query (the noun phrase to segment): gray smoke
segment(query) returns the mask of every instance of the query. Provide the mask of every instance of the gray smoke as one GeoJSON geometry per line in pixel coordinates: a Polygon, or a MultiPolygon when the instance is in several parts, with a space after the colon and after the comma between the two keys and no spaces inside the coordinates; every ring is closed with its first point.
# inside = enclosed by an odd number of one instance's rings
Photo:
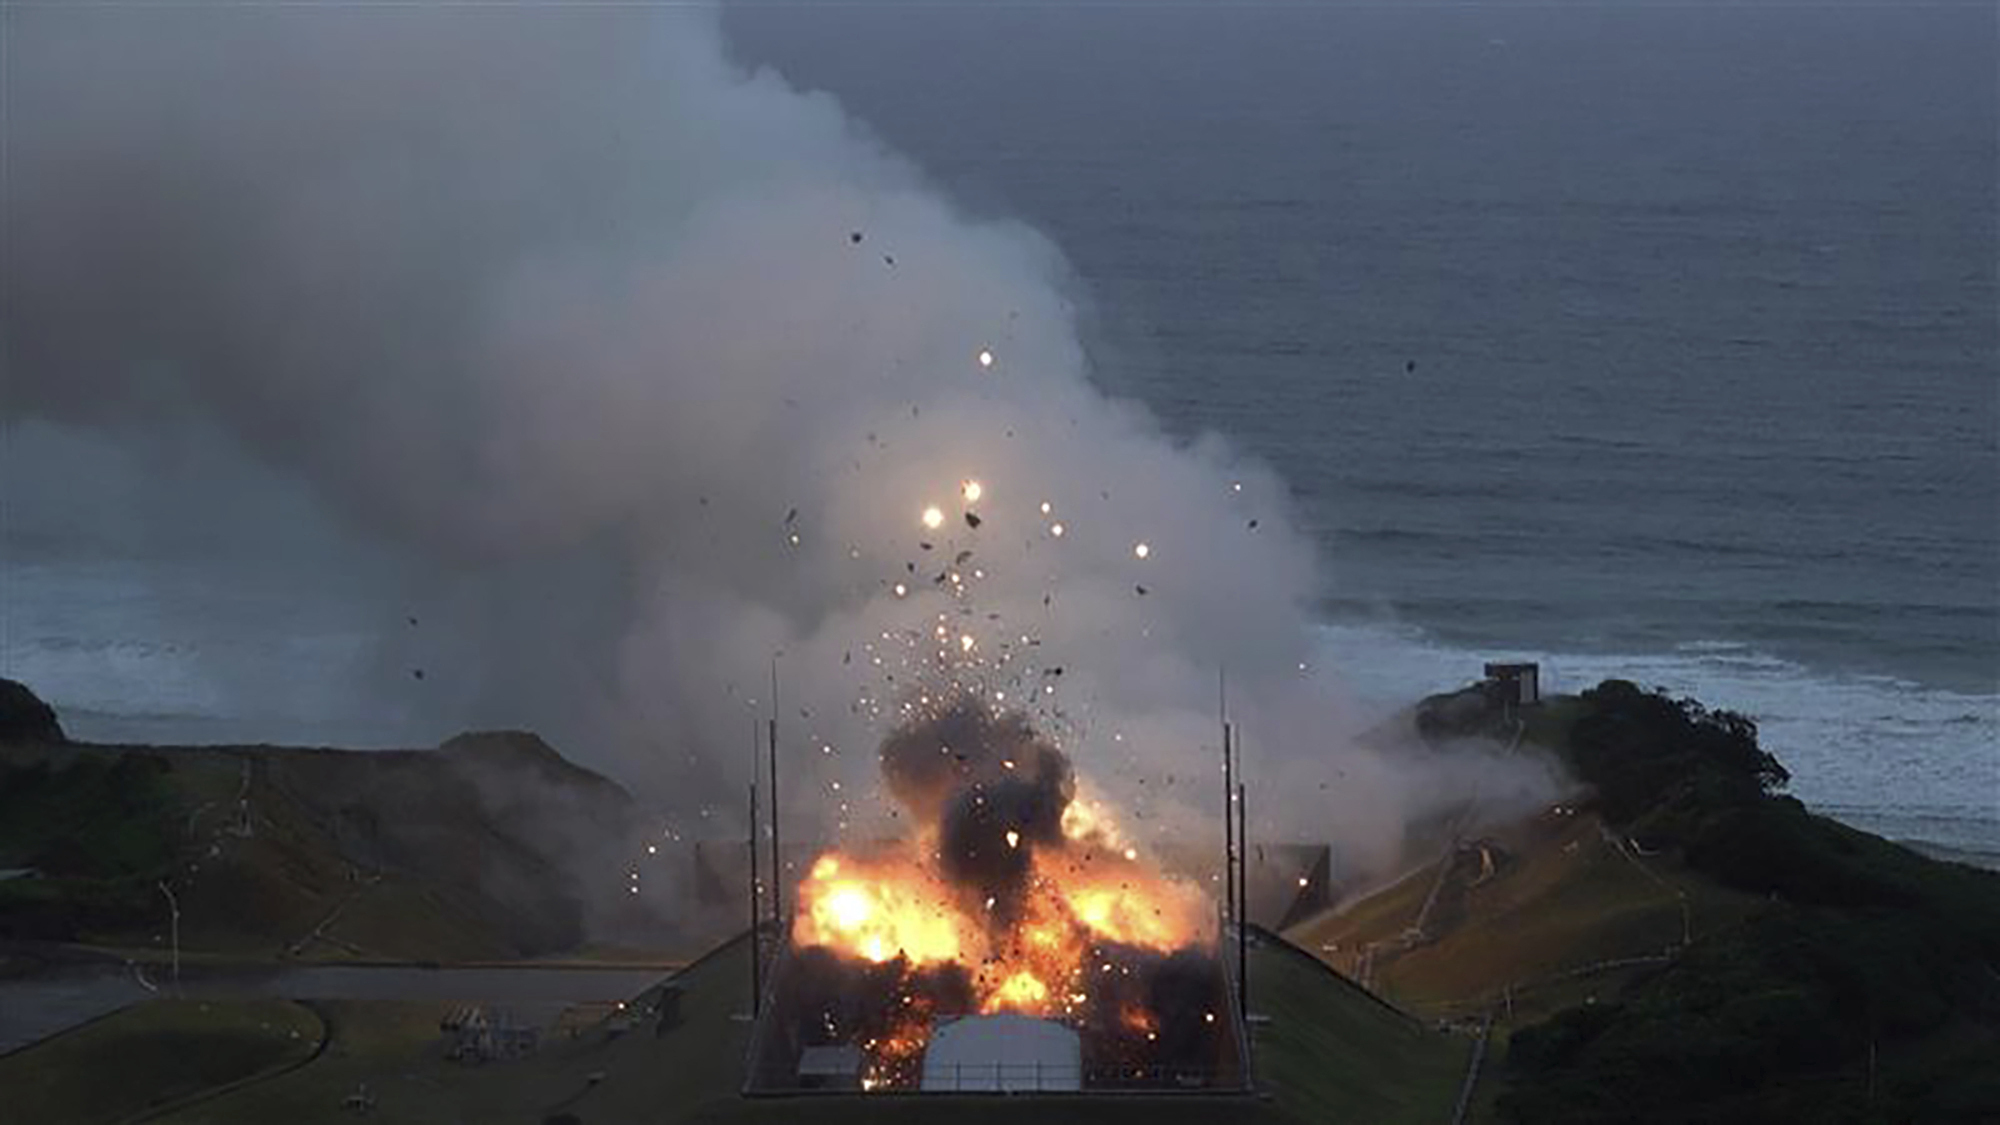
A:
{"type": "MultiPolygon", "coordinates": [[[[5,414],[129,448],[198,436],[225,445],[235,468],[205,477],[217,492],[169,499],[198,528],[228,526],[230,475],[282,483],[269,536],[288,521],[336,529],[316,566],[331,575],[352,555],[398,559],[378,591],[399,626],[405,600],[422,601],[438,687],[413,713],[463,725],[526,724],[652,795],[716,801],[733,812],[752,719],[769,706],[766,665],[779,650],[795,809],[846,825],[881,815],[873,749],[890,722],[875,712],[922,681],[905,648],[878,667],[891,639],[928,633],[940,613],[1045,676],[1031,685],[1081,778],[1129,806],[1138,832],[1213,820],[1216,669],[1227,664],[1234,708],[1249,721],[1251,773],[1300,833],[1386,859],[1409,818],[1466,792],[1479,771],[1531,792],[1540,778],[1517,765],[1420,766],[1353,747],[1329,676],[1308,666],[1321,572],[1274,476],[1213,436],[1177,445],[1139,408],[1094,390],[1061,255],[1030,229],[963,215],[830,99],[730,61],[711,11],[652,6],[335,6],[6,9],[5,414]],[[932,504],[948,517],[934,532],[918,516],[932,504]]],[[[33,472],[7,480],[9,496],[64,488],[33,472]]],[[[351,703],[370,708],[382,683],[362,678],[351,703]]]]}

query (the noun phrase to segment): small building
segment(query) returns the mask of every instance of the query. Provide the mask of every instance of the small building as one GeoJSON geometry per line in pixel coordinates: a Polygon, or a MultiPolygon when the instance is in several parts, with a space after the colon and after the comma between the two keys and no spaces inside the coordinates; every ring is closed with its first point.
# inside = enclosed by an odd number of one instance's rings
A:
{"type": "Polygon", "coordinates": [[[1077,1032],[1063,1024],[1012,1013],[970,1016],[939,1023],[934,1029],[925,1052],[920,1087],[925,1091],[1041,1092],[1046,1091],[1076,1091],[1082,1088],[1081,1042],[1077,1032]]]}
{"type": "Polygon", "coordinates": [[[1489,663],[1485,665],[1486,687],[1511,717],[1518,709],[1537,705],[1540,701],[1538,663],[1489,663]]]}

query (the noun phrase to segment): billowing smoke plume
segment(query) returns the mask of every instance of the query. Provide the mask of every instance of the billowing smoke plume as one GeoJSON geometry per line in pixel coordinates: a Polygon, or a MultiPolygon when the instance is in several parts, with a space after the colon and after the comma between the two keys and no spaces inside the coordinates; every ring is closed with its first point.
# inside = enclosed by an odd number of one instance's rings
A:
{"type": "MultiPolygon", "coordinates": [[[[302,588],[343,570],[345,553],[394,556],[394,584],[368,612],[400,628],[407,599],[422,599],[431,675],[420,689],[392,667],[414,719],[456,725],[528,724],[649,793],[732,808],[771,653],[779,650],[794,812],[859,822],[892,802],[870,799],[882,707],[917,685],[876,662],[887,639],[927,631],[943,613],[977,645],[1033,644],[1040,692],[1085,783],[1116,789],[1142,832],[1194,811],[1213,822],[1214,685],[1225,663],[1255,780],[1311,811],[1307,831],[1382,856],[1411,814],[1471,783],[1348,747],[1328,678],[1312,661],[1310,615],[1323,579],[1277,480],[1214,437],[1176,445],[1139,410],[1093,389],[1060,255],[1031,230],[961,214],[831,101],[730,61],[711,12],[653,6],[145,7],[6,10],[5,411],[132,446],[191,432],[218,436],[260,474],[302,483],[313,510],[261,524],[332,519],[342,547],[296,573],[302,588]]],[[[196,527],[231,527],[230,496],[180,497],[196,527]]],[[[387,678],[357,681],[355,707],[381,707],[387,678]]],[[[10,494],[63,488],[33,476],[8,480],[10,494]]]]}
{"type": "Polygon", "coordinates": [[[883,775],[892,794],[919,823],[938,825],[941,872],[980,902],[993,902],[990,912],[998,925],[1012,922],[1037,849],[1064,845],[1062,818],[1076,791],[1069,759],[1037,735],[1020,713],[993,714],[986,703],[959,697],[933,716],[895,729],[881,748],[883,775]]]}

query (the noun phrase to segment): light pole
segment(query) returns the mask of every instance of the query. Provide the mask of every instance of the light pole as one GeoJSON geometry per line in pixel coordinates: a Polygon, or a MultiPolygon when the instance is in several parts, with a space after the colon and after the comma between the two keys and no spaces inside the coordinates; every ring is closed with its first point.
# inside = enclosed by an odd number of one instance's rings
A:
{"type": "Polygon", "coordinates": [[[178,996],[180,989],[180,963],[178,937],[179,911],[177,899],[165,880],[160,880],[157,884],[170,905],[171,965],[174,990],[178,996]]]}

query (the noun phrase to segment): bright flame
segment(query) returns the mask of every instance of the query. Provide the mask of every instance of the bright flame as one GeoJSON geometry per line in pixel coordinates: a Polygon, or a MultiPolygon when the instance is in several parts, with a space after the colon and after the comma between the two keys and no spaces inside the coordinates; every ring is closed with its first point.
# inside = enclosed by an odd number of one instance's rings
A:
{"type": "Polygon", "coordinates": [[[1042,1011],[1049,994],[1048,988],[1029,971],[1022,970],[1008,977],[981,1005],[982,1012],[1013,1011],[1034,1014],[1042,1011]]]}
{"type": "MultiPolygon", "coordinates": [[[[1016,1013],[1075,1022],[1100,1018],[1107,988],[1129,987],[1129,969],[1115,947],[1131,947],[1161,953],[1213,946],[1215,926],[1202,889],[1138,862],[1138,849],[1127,845],[1110,810],[1087,786],[1064,807],[1060,841],[1043,843],[1014,827],[1000,835],[1029,865],[1020,892],[1004,904],[989,892],[975,896],[945,877],[936,829],[862,853],[824,853],[799,885],[791,939],[797,948],[821,947],[840,957],[883,966],[904,958],[911,968],[954,965],[971,985],[970,1011],[1016,1013]]],[[[919,989],[903,996],[884,1028],[857,1042],[865,1054],[864,1074],[870,1088],[912,1086],[935,1019],[941,1014],[930,995],[919,989]]],[[[1151,1036],[1150,1013],[1118,1017],[1134,1035],[1151,1036]]]]}
{"type": "Polygon", "coordinates": [[[824,945],[843,950],[877,964],[901,955],[917,964],[958,960],[963,945],[956,921],[938,906],[949,897],[944,888],[925,872],[902,860],[873,864],[827,854],[819,859],[800,888],[801,909],[794,920],[793,939],[797,945],[824,945]]]}

